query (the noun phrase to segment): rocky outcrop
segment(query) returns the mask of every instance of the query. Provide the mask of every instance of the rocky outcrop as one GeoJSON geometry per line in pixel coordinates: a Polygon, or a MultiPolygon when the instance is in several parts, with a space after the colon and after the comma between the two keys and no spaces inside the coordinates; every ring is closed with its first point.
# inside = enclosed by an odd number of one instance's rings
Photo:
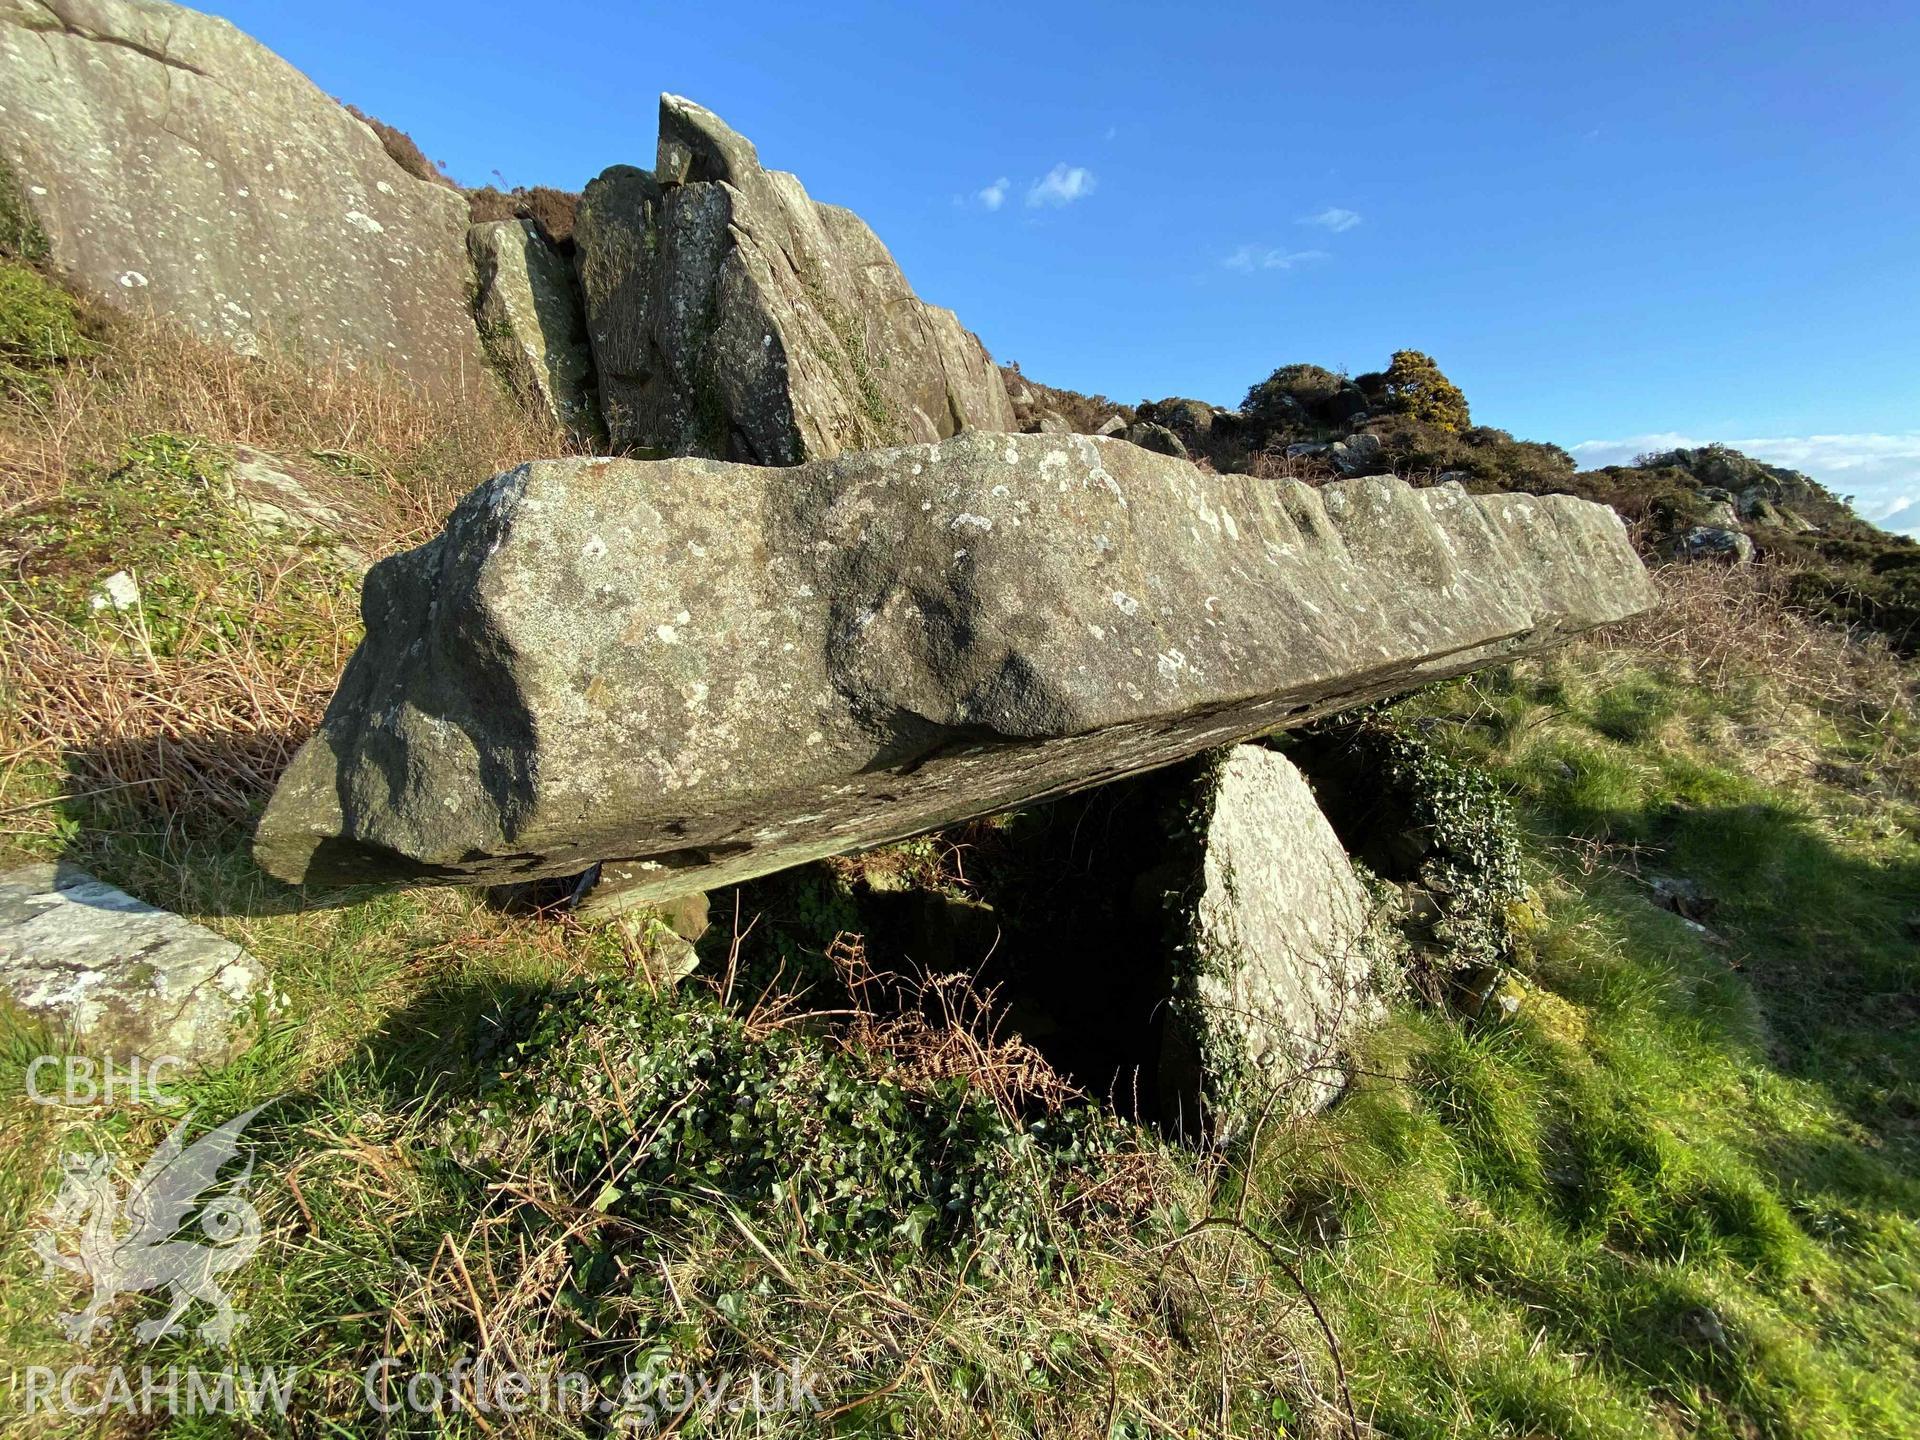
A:
{"type": "Polygon", "coordinates": [[[1676,558],[1689,561],[1710,560],[1740,565],[1752,563],[1756,548],[1751,538],[1742,530],[1708,525],[1690,527],[1675,542],[1674,553],[1676,558]]]}
{"type": "Polygon", "coordinates": [[[524,403],[547,416],[577,440],[591,440],[600,430],[593,385],[592,360],[571,265],[541,234],[533,220],[517,219],[474,224],[467,236],[478,288],[476,312],[483,347],[511,390],[524,403]]]}
{"type": "Polygon", "coordinates": [[[373,132],[282,60],[223,20],[156,0],[0,0],[0,157],[10,165],[46,238],[50,261],[86,292],[124,307],[153,310],[248,353],[266,343],[292,344],[313,356],[388,367],[427,389],[450,392],[483,374],[468,298],[465,202],[456,191],[409,176],[387,154],[373,132]]]}
{"type": "Polygon", "coordinates": [[[1180,968],[1167,1034],[1161,1086],[1185,1127],[1201,1119],[1217,1135],[1247,1126],[1277,1092],[1280,1115],[1323,1107],[1344,1084],[1344,1048],[1362,1026],[1378,1014],[1391,949],[1373,903],[1303,776],[1284,756],[1259,746],[1239,745],[1204,770],[1190,814],[1200,847],[1194,883],[1177,893],[1176,942],[1180,968]]]}
{"type": "Polygon", "coordinates": [[[234,1024],[254,1003],[269,1000],[265,976],[258,962],[239,946],[175,914],[159,910],[69,865],[40,864],[0,875],[0,991],[26,1014],[87,1054],[119,1061],[173,1059],[207,1067],[228,1059],[245,1038],[234,1024]]]}
{"type": "Polygon", "coordinates": [[[1180,436],[1167,426],[1148,421],[1136,421],[1123,431],[1123,438],[1128,442],[1157,453],[1185,460],[1189,458],[1189,453],[1180,436]]]}
{"type": "Polygon", "coordinates": [[[696,891],[1104,781],[1532,648],[1650,607],[1654,592],[1613,511],[1566,496],[1484,496],[1377,479],[1310,487],[1214,474],[1112,439],[970,434],[949,441],[846,456],[785,472],[694,459],[541,461],[498,476],[464,498],[435,542],[374,566],[362,600],[367,630],[320,728],[285,776],[259,828],[257,856],[286,880],[500,882],[558,876],[620,861],[638,901],[696,891]]]}
{"type": "Polygon", "coordinates": [[[1381,438],[1371,432],[1361,432],[1334,443],[1326,451],[1327,458],[1343,476],[1354,476],[1390,473],[1381,438]]]}
{"type": "Polygon", "coordinates": [[[1014,429],[1012,405],[985,350],[951,312],[921,303],[874,232],[848,210],[813,202],[794,175],[762,169],[754,148],[705,109],[670,94],[662,97],[656,171],[616,165],[587,187],[575,222],[576,255],[606,426],[616,448],[787,465],[871,447],[944,438],[966,429],[1014,429]]]}

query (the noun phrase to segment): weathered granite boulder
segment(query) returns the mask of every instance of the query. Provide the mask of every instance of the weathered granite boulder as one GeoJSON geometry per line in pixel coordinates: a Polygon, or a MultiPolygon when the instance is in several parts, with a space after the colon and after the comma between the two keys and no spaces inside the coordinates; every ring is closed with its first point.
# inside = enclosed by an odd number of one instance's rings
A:
{"type": "Polygon", "coordinates": [[[1707,502],[1696,510],[1692,517],[1697,525],[1717,529],[1735,530],[1740,528],[1741,520],[1731,500],[1714,498],[1710,493],[1702,491],[1702,497],[1707,502]]]}
{"type": "Polygon", "coordinates": [[[1178,434],[1165,425],[1149,421],[1136,421],[1123,431],[1123,437],[1127,442],[1154,452],[1184,460],[1190,457],[1187,447],[1178,434]]]}
{"type": "Polygon", "coordinates": [[[963,429],[1013,430],[1013,406],[987,352],[951,312],[921,303],[874,232],[848,210],[813,202],[794,175],[762,169],[753,146],[691,101],[662,96],[656,173],[616,165],[586,187],[574,230],[586,315],[609,437],[618,448],[786,465],[869,447],[943,438],[963,429]]]}
{"type": "Polygon", "coordinates": [[[88,1054],[120,1061],[173,1057],[195,1066],[214,1065],[230,1057],[246,1038],[233,1022],[270,993],[260,964],[241,947],[180,916],[154,908],[70,865],[38,864],[0,875],[0,994],[88,1054]]]}
{"type": "Polygon", "coordinates": [[[321,725],[283,778],[257,833],[260,862],[286,880],[501,882],[574,874],[605,860],[640,902],[701,890],[1136,772],[1560,639],[1652,606],[1654,591],[1614,512],[1568,496],[1477,496],[1380,478],[1319,488],[1218,474],[1111,439],[970,433],[949,441],[843,456],[787,472],[694,459],[542,461],[497,476],[461,501],[440,538],[371,570],[362,602],[367,632],[321,725]]]}
{"type": "Polygon", "coordinates": [[[1707,525],[1693,526],[1682,534],[1675,543],[1675,558],[1690,561],[1715,561],[1738,565],[1751,564],[1755,554],[1755,545],[1751,538],[1740,529],[1707,525]]]}
{"type": "Polygon", "coordinates": [[[1178,983],[1170,1010],[1161,1089],[1190,1126],[1198,1118],[1219,1135],[1250,1125],[1271,1098],[1281,1116],[1323,1107],[1344,1085],[1343,1050],[1356,1032],[1379,1013],[1393,951],[1373,903],[1301,773],[1283,755],[1259,746],[1239,744],[1203,770],[1192,812],[1199,853],[1195,883],[1177,895],[1178,983]]]}
{"type": "Polygon", "coordinates": [[[49,242],[51,261],[85,291],[123,306],[151,309],[249,353],[270,337],[319,355],[390,367],[426,389],[448,392],[483,374],[468,298],[466,202],[456,191],[407,175],[387,154],[374,133],[285,62],[224,20],[156,0],[0,0],[0,146],[49,242]]]}
{"type": "MultiPolygon", "coordinates": [[[[1773,481],[1750,486],[1739,494],[1737,505],[1740,518],[1753,523],[1781,528],[1803,533],[1817,528],[1787,506],[1780,496],[1795,488],[1785,481],[1773,481]]],[[[1793,476],[1798,481],[1806,477],[1793,476]]]]}
{"type": "Polygon", "coordinates": [[[476,307],[482,345],[517,397],[545,413],[577,439],[591,439],[600,429],[594,390],[592,360],[571,263],[543,238],[533,221],[521,219],[479,223],[468,232],[468,247],[474,263],[479,297],[476,307]]]}
{"type": "Polygon", "coordinates": [[[1389,470],[1381,438],[1369,431],[1351,435],[1331,446],[1326,455],[1343,476],[1358,476],[1385,473],[1389,470]]]}
{"type": "Polygon", "coordinates": [[[1197,400],[1179,397],[1170,397],[1159,401],[1143,404],[1138,410],[1138,418],[1166,428],[1179,438],[1188,453],[1213,454],[1217,445],[1229,441],[1238,434],[1242,424],[1239,414],[1197,400]]]}

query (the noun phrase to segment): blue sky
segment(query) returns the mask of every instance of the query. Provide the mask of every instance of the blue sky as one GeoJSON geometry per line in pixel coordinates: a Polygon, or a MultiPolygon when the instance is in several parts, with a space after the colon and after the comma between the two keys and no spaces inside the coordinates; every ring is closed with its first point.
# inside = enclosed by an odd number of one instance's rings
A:
{"type": "Polygon", "coordinates": [[[1667,440],[1723,439],[1812,472],[1897,529],[1920,519],[1920,4],[1900,4],[1212,4],[634,4],[537,7],[480,0],[216,0],[206,6],[260,37],[331,92],[407,130],[462,182],[579,186],[610,163],[652,163],[657,92],[675,90],[714,109],[822,199],[850,206],[875,226],[923,297],[954,307],[995,353],[1040,379],[1128,401],[1179,393],[1228,404],[1281,362],[1377,369],[1398,346],[1428,349],[1467,392],[1477,418],[1602,463],[1667,440]]]}

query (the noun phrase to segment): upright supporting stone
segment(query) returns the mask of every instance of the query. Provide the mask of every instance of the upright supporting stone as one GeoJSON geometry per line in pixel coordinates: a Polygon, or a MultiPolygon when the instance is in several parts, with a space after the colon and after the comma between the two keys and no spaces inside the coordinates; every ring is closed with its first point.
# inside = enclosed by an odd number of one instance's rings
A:
{"type": "Polygon", "coordinates": [[[1269,1106],[1282,1117],[1324,1106],[1345,1083],[1345,1048],[1360,1028],[1380,1012],[1390,949],[1374,905],[1302,775],[1284,756],[1263,747],[1240,744],[1203,771],[1192,813],[1199,854],[1190,890],[1178,893],[1176,987],[1167,1030],[1160,1089],[1185,1125],[1201,1124],[1218,1137],[1242,1130],[1269,1106]]]}
{"type": "Polygon", "coordinates": [[[592,361],[571,266],[541,235],[531,220],[505,220],[474,225],[467,236],[480,292],[476,313],[485,350],[518,398],[545,413],[576,439],[591,439],[601,431],[593,387],[592,361]]]}

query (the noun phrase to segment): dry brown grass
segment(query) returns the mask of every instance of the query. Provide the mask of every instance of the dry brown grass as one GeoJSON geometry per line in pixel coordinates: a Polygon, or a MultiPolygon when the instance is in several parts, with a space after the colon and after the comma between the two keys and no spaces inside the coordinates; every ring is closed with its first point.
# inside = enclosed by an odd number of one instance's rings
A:
{"type": "Polygon", "coordinates": [[[1815,779],[1870,798],[1875,795],[1920,799],[1920,717],[1914,666],[1891,651],[1885,636],[1864,627],[1847,628],[1819,617],[1793,599],[1797,569],[1783,564],[1670,564],[1653,571],[1662,602],[1658,609],[1581,642],[1627,663],[1647,656],[1673,667],[1684,680],[1718,696],[1733,698],[1748,718],[1730,747],[1768,780],[1815,779]]]}
{"type": "Polygon", "coordinates": [[[339,616],[339,643],[326,652],[302,654],[291,664],[261,653],[256,627],[206,658],[163,659],[141,651],[137,622],[115,618],[119,639],[105,641],[57,618],[12,606],[0,610],[0,638],[8,650],[0,674],[13,699],[6,718],[8,771],[37,759],[65,765],[69,799],[123,799],[170,813],[244,816],[270,789],[317,718],[347,653],[352,622],[339,616]]]}
{"type": "Polygon", "coordinates": [[[1322,456],[1304,456],[1288,457],[1283,446],[1258,451],[1249,457],[1245,473],[1254,478],[1266,480],[1295,480],[1316,487],[1338,476],[1334,468],[1322,456]]]}
{"type": "Polygon", "coordinates": [[[297,462],[304,456],[321,455],[377,481],[364,498],[392,548],[404,547],[435,529],[452,500],[495,472],[526,460],[566,452],[561,430],[511,405],[483,375],[465,396],[425,397],[398,376],[332,361],[310,366],[291,352],[269,347],[257,356],[242,356],[160,321],[97,315],[89,318],[101,337],[100,354],[50,378],[43,396],[11,397],[0,411],[0,517],[57,494],[80,477],[112,467],[129,437],[165,432],[220,445],[247,444],[297,462]]]}
{"type": "Polygon", "coordinates": [[[1902,698],[1908,686],[1904,670],[1879,636],[1850,631],[1820,619],[1792,600],[1794,569],[1764,562],[1756,565],[1670,564],[1653,570],[1662,601],[1659,609],[1602,633],[1601,642],[1610,648],[1636,650],[1686,663],[1703,683],[1725,690],[1756,671],[1769,675],[1804,698],[1830,704],[1884,705],[1902,698]]]}
{"type": "MultiPolygon", "coordinates": [[[[157,435],[189,438],[211,467],[227,446],[254,446],[308,472],[352,521],[354,542],[372,558],[416,545],[436,531],[457,496],[502,468],[568,448],[560,432],[515,408],[483,378],[466,398],[423,397],[394,376],[332,363],[309,367],[282,350],[242,357],[163,323],[94,315],[97,351],[30,390],[0,398],[0,805],[10,834],[48,831],[46,776],[63,772],[68,792],[115,796],[164,810],[242,815],[264,795],[321,710],[359,633],[355,582],[313,551],[262,543],[217,560],[181,553],[152,562],[192,587],[197,600],[170,646],[155,648],[143,609],[95,618],[52,604],[42,579],[91,583],[119,566],[109,558],[97,561],[98,575],[58,576],[29,538],[34,524],[89,495],[114,497],[116,472],[133,441],[157,435]]],[[[230,503],[209,479],[203,504],[214,509],[230,503]]],[[[163,576],[141,573],[143,591],[163,576]]]]}
{"type": "Polygon", "coordinates": [[[517,187],[511,191],[503,191],[492,185],[467,191],[470,219],[475,223],[520,218],[533,221],[548,241],[567,253],[571,253],[580,194],[547,186],[517,187]]]}
{"type": "Polygon", "coordinates": [[[347,103],[344,108],[374,132],[389,156],[402,170],[418,179],[456,190],[461,188],[427,157],[410,135],[370,115],[353,105],[347,103]]]}
{"type": "Polygon", "coordinates": [[[867,1054],[886,1056],[910,1088],[929,1089],[956,1078],[990,1099],[1010,1122],[1036,1110],[1055,1112],[1086,1097],[1051,1065],[1045,1056],[1017,1034],[1008,1034],[997,991],[967,973],[907,975],[874,970],[861,935],[842,933],[829,945],[827,956],[852,1000],[852,1012],[838,1034],[843,1044],[867,1054]]]}

